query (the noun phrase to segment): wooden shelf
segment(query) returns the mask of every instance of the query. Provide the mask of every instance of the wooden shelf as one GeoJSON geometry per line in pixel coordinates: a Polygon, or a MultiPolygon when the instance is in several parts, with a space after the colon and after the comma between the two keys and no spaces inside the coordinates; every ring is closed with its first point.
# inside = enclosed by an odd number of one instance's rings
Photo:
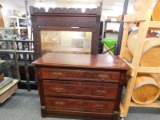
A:
{"type": "MultiPolygon", "coordinates": [[[[160,73],[160,67],[153,67],[149,65],[148,64],[145,66],[139,66],[142,65],[142,61],[141,61],[143,56],[142,56],[144,52],[146,52],[143,47],[144,47],[145,44],[148,47],[147,45],[151,45],[154,44],[155,40],[158,43],[159,43],[160,39],[160,38],[154,38],[148,42],[146,42],[146,36],[149,29],[154,29],[152,30],[159,29],[160,29],[160,21],[149,21],[151,20],[152,10],[145,11],[141,12],[137,12],[133,14],[125,15],[124,18],[124,28],[122,44],[121,48],[120,57],[131,67],[130,74],[129,72],[130,77],[128,81],[126,92],[123,100],[120,106],[120,116],[122,117],[126,117],[128,113],[129,107],[147,107],[160,108],[160,101],[155,101],[151,103],[141,104],[136,103],[132,101],[132,96],[135,86],[134,86],[136,82],[139,73],[151,74],[160,73]],[[131,23],[134,23],[137,22],[139,23],[138,33],[138,37],[135,43],[131,43],[134,44],[135,44],[135,48],[129,53],[129,50],[127,49],[129,45],[127,45],[128,37],[128,33],[130,26],[131,23]],[[131,63],[124,59],[132,59],[131,63]],[[148,66],[150,66],[151,67],[145,67],[148,66]],[[154,41],[153,43],[151,42],[154,41]],[[133,54],[130,53],[132,52],[133,54]]],[[[144,59],[145,63],[147,63],[146,60],[147,59],[144,59]]],[[[156,45],[160,45],[158,44],[156,44],[156,45]]],[[[155,46],[150,46],[153,47],[155,46]]]]}
{"type": "Polygon", "coordinates": [[[124,22],[136,22],[145,21],[147,17],[151,17],[147,15],[150,15],[147,13],[152,13],[152,10],[150,10],[148,11],[138,12],[131,14],[124,15],[124,22]]]}
{"type": "Polygon", "coordinates": [[[160,30],[160,21],[150,21],[149,25],[149,29],[156,30],[160,30]]]}
{"type": "Polygon", "coordinates": [[[130,105],[132,107],[146,107],[150,108],[151,107],[156,108],[160,108],[160,101],[155,101],[155,102],[143,105],[138,104],[134,102],[131,102],[130,105]]]}
{"type": "Polygon", "coordinates": [[[138,69],[138,72],[141,73],[160,73],[160,67],[141,67],[141,65],[138,69]]]}

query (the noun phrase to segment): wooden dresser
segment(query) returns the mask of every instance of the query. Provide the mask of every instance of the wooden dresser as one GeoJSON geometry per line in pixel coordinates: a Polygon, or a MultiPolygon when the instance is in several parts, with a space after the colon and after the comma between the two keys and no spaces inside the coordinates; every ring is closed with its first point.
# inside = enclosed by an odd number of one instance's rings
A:
{"type": "Polygon", "coordinates": [[[117,56],[105,55],[76,54],[67,54],[51,53],[47,53],[32,63],[36,66],[36,76],[38,81],[40,98],[41,104],[41,109],[42,117],[50,116],[61,117],[72,117],[86,119],[88,118],[100,120],[117,120],[119,112],[119,106],[121,97],[122,89],[125,83],[126,74],[126,70],[130,68],[117,56]]]}

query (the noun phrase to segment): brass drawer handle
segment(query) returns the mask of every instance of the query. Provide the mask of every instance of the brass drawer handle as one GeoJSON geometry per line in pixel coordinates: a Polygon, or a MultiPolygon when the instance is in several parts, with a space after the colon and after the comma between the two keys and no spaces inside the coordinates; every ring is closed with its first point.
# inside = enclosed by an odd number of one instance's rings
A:
{"type": "Polygon", "coordinates": [[[107,93],[103,90],[97,90],[96,92],[101,95],[105,95],[103,94],[107,93]]]}
{"type": "Polygon", "coordinates": [[[57,93],[61,93],[63,90],[63,88],[55,88],[55,90],[57,93]]]}
{"type": "Polygon", "coordinates": [[[60,72],[53,72],[53,74],[55,77],[59,77],[63,74],[60,72]]]}
{"type": "Polygon", "coordinates": [[[102,79],[108,78],[108,75],[104,74],[99,74],[99,77],[102,79]]]}
{"type": "Polygon", "coordinates": [[[96,109],[100,110],[105,106],[100,104],[95,106],[98,108],[96,109]]]}
{"type": "Polygon", "coordinates": [[[55,104],[59,106],[65,105],[64,104],[64,103],[60,101],[57,101],[55,104]]]}

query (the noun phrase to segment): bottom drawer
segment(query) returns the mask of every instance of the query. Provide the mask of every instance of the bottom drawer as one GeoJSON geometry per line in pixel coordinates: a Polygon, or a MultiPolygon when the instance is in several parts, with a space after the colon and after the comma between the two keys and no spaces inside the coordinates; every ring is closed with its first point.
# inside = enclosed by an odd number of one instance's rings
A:
{"type": "Polygon", "coordinates": [[[62,110],[80,111],[89,112],[113,112],[115,107],[115,102],[99,101],[88,100],[72,99],[66,99],[56,98],[46,97],[45,100],[45,104],[46,108],[47,108],[51,109],[50,108],[62,110]]]}
{"type": "Polygon", "coordinates": [[[120,116],[116,113],[105,113],[99,112],[101,113],[91,112],[75,111],[58,110],[52,109],[41,109],[42,115],[42,117],[53,117],[68,118],[73,119],[88,120],[118,120],[118,116],[120,116]]]}

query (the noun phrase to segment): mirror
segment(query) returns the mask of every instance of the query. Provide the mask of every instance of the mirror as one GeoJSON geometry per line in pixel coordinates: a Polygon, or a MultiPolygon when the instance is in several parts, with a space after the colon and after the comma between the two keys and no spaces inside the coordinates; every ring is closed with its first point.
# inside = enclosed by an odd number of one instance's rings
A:
{"type": "Polygon", "coordinates": [[[44,54],[49,52],[60,53],[77,53],[90,54],[91,52],[91,46],[92,32],[83,32],[75,31],[77,32],[69,31],[50,31],[42,30],[40,34],[41,34],[41,53],[44,54]]]}

